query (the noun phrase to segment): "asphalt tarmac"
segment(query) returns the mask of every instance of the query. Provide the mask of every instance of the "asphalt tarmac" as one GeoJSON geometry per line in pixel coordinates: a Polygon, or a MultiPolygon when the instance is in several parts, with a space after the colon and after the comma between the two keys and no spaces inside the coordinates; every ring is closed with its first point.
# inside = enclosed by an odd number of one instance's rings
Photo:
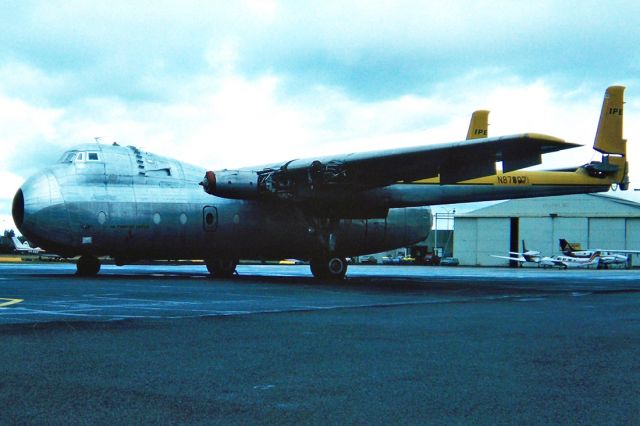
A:
{"type": "Polygon", "coordinates": [[[208,279],[204,266],[105,266],[96,279],[73,277],[73,265],[46,265],[0,265],[0,423],[9,424],[473,424],[637,424],[640,420],[640,271],[610,270],[524,270],[434,267],[352,266],[343,283],[316,282],[306,266],[239,266],[239,276],[224,281],[208,279]]]}

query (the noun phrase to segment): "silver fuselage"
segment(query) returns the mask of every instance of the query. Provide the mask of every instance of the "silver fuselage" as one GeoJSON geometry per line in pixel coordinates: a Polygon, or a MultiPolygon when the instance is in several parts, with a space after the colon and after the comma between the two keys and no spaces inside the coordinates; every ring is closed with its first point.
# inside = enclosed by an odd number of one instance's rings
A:
{"type": "MultiPolygon", "coordinates": [[[[308,213],[292,205],[277,202],[232,200],[207,195],[198,184],[205,173],[205,169],[127,147],[90,144],[76,147],[70,153],[83,153],[83,158],[60,162],[29,178],[17,193],[14,202],[13,214],[18,228],[31,242],[49,251],[68,256],[88,254],[98,256],[108,255],[124,261],[141,259],[278,258],[310,258],[324,249],[308,213]],[[89,154],[97,155],[98,160],[88,161],[89,154]]],[[[428,208],[389,209],[386,218],[342,219],[333,224],[332,237],[335,252],[347,256],[376,252],[416,243],[425,238],[431,228],[431,214],[428,208]]]]}

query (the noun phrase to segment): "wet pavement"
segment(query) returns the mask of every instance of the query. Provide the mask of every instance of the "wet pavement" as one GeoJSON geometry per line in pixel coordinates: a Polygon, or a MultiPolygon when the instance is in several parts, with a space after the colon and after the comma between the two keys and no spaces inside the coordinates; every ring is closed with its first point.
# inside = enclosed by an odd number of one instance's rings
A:
{"type": "Polygon", "coordinates": [[[105,266],[97,278],[76,278],[73,265],[0,265],[0,399],[2,420],[11,423],[73,424],[118,422],[168,424],[325,423],[472,423],[476,424],[635,423],[640,414],[640,271],[557,270],[423,267],[352,266],[345,282],[318,282],[312,278],[307,266],[238,266],[239,276],[225,280],[209,279],[203,266],[105,266]]]}

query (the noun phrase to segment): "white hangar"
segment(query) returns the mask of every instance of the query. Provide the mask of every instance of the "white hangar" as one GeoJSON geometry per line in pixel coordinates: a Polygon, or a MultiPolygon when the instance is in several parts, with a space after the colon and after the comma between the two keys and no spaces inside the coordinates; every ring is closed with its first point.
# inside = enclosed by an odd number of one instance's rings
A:
{"type": "MultiPolygon", "coordinates": [[[[526,242],[526,250],[536,250],[545,255],[550,256],[560,254],[559,239],[563,238],[572,243],[577,243],[583,249],[613,249],[640,250],[640,203],[625,200],[605,195],[591,194],[574,195],[512,200],[455,216],[454,255],[459,259],[460,265],[475,266],[507,266],[510,261],[491,257],[492,254],[505,255],[510,251],[522,252],[522,239],[526,242]]],[[[640,262],[635,254],[632,259],[632,263],[637,266],[640,262]]]]}

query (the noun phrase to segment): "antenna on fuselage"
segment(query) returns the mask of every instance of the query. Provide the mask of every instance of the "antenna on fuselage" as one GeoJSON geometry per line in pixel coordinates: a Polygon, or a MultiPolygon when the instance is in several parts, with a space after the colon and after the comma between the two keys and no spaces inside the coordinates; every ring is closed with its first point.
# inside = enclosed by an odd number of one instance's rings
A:
{"type": "Polygon", "coordinates": [[[100,144],[100,142],[102,138],[103,137],[94,137],[95,142],[98,144],[100,144]]]}

